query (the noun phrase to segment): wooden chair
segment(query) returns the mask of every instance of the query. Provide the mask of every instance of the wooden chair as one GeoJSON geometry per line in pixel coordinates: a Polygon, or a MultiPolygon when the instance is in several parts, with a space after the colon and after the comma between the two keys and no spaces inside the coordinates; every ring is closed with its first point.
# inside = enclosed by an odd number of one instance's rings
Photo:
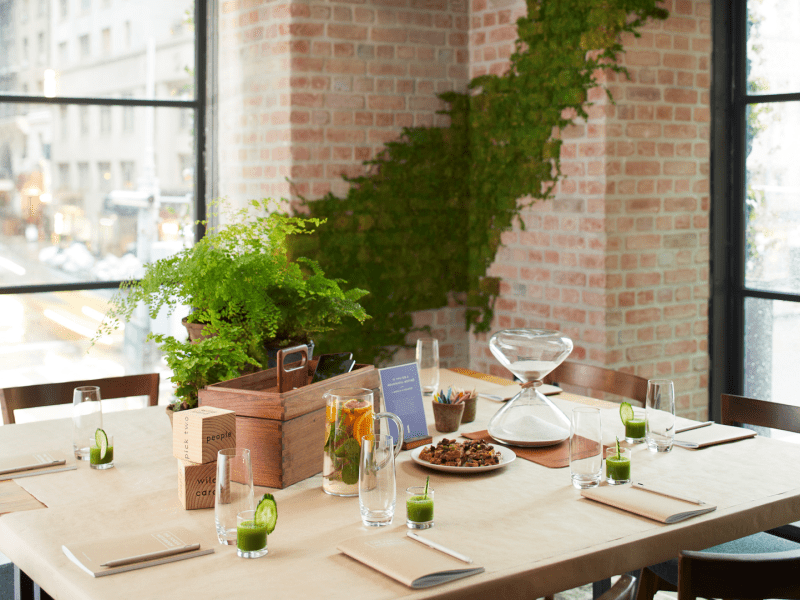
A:
{"type": "MultiPolygon", "coordinates": [[[[787,405],[728,394],[721,394],[721,423],[725,425],[742,425],[747,424],[800,433],[800,406],[787,405]]],[[[730,560],[753,557],[768,557],[772,555],[800,552],[800,522],[793,524],[789,524],[714,547],[702,552],[684,552],[689,558],[698,555],[716,557],[723,557],[730,560]],[[754,553],[752,549],[758,549],[758,553],[754,553]]],[[[658,590],[675,591],[680,585],[680,564],[678,559],[673,559],[642,569],[637,600],[651,600],[658,590]]],[[[774,597],[789,598],[795,596],[743,596],[738,591],[727,596],[722,592],[716,592],[714,597],[735,598],[774,597]]]]}
{"type": "Polygon", "coordinates": [[[623,574],[611,588],[600,596],[597,600],[633,600],[636,589],[636,577],[632,576],[629,574],[623,574]]]}
{"type": "Polygon", "coordinates": [[[743,554],[735,555],[704,552],[682,551],[679,557],[678,600],[694,600],[699,597],[706,598],[735,598],[743,600],[762,600],[766,598],[800,599],[800,549],[795,551],[755,554],[743,554]]]}
{"type": "Polygon", "coordinates": [[[647,391],[647,379],[634,375],[601,367],[570,361],[565,361],[544,378],[544,383],[553,384],[564,384],[576,386],[600,392],[613,394],[632,400],[644,407],[647,391]]]}
{"type": "Polygon", "coordinates": [[[99,386],[102,399],[111,399],[145,395],[149,397],[149,407],[158,405],[159,386],[160,376],[156,373],[133,375],[92,380],[67,382],[16,387],[0,388],[0,413],[5,424],[15,424],[14,411],[21,409],[72,403],[74,387],[85,386],[99,386]]]}

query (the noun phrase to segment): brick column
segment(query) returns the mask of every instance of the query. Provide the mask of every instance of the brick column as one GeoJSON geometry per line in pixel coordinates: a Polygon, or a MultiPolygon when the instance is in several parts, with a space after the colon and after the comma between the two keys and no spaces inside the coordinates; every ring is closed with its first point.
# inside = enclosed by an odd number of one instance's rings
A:
{"type": "MultiPolygon", "coordinates": [[[[507,232],[490,274],[503,277],[493,330],[511,327],[551,327],[565,332],[576,343],[571,359],[631,372],[647,378],[662,377],[675,380],[679,413],[700,419],[707,415],[709,223],[709,173],[710,2],[706,0],[664,2],[671,15],[669,20],[647,24],[640,38],[625,37],[623,61],[631,73],[631,81],[606,73],[616,104],[608,104],[601,89],[592,90],[589,119],[563,131],[562,168],[567,177],[559,183],[554,200],[535,205],[524,214],[526,229],[507,232]]],[[[470,72],[498,72],[498,56],[507,51],[508,42],[491,40],[507,37],[507,26],[500,23],[502,12],[518,10],[522,2],[500,9],[487,7],[485,0],[473,0],[470,72]]],[[[488,350],[488,336],[471,336],[472,368],[506,374],[488,350]]]]}

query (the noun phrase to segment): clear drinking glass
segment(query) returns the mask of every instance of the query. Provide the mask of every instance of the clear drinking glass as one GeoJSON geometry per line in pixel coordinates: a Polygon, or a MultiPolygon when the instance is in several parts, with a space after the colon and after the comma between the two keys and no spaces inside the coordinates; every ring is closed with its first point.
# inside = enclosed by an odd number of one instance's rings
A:
{"type": "Polygon", "coordinates": [[[105,456],[101,456],[101,449],[97,445],[94,435],[89,441],[90,463],[90,468],[101,470],[109,469],[114,467],[114,440],[113,436],[107,436],[108,444],[105,456]]]}
{"type": "Polygon", "coordinates": [[[631,448],[620,448],[618,453],[616,447],[612,446],[606,450],[606,481],[611,485],[617,485],[629,483],[631,480],[631,448]]]}
{"type": "Polygon", "coordinates": [[[573,486],[580,489],[598,486],[602,477],[602,454],[601,417],[599,408],[583,407],[573,408],[572,415],[570,438],[570,472],[573,486]]]}
{"type": "Polygon", "coordinates": [[[89,440],[93,440],[96,429],[103,427],[102,420],[102,409],[100,389],[96,386],[82,386],[74,389],[72,414],[73,426],[73,447],[76,458],[85,461],[90,461],[90,445],[89,440]]]}
{"type": "Polygon", "coordinates": [[[268,539],[267,528],[266,524],[260,524],[256,523],[254,518],[255,510],[240,511],[237,515],[237,536],[236,540],[237,548],[237,556],[244,558],[258,558],[268,554],[268,549],[267,545],[268,539]]]}
{"type": "Polygon", "coordinates": [[[359,502],[362,521],[364,525],[378,527],[388,525],[392,523],[396,502],[396,486],[394,440],[392,436],[384,434],[374,434],[362,438],[359,469],[359,502]]]}
{"type": "Polygon", "coordinates": [[[629,443],[637,444],[645,442],[646,426],[646,419],[645,410],[637,407],[638,408],[633,408],[634,417],[625,424],[625,440],[629,443]]]}
{"type": "Polygon", "coordinates": [[[439,378],[439,358],[438,339],[434,338],[422,338],[417,340],[416,351],[416,361],[419,369],[420,377],[420,381],[424,395],[429,395],[434,393],[438,390],[439,378]]]}
{"type": "Polygon", "coordinates": [[[413,529],[427,529],[434,526],[434,489],[428,485],[427,491],[425,486],[414,486],[406,488],[406,506],[407,516],[406,523],[408,528],[413,529]]]}
{"type": "Polygon", "coordinates": [[[646,401],[646,441],[650,450],[656,452],[670,452],[674,443],[675,423],[675,401],[674,386],[672,380],[649,380],[646,401]]]}
{"type": "Polygon", "coordinates": [[[215,524],[219,542],[226,545],[235,545],[237,540],[238,514],[243,511],[254,510],[254,496],[252,471],[250,453],[249,449],[235,448],[219,450],[217,457],[217,470],[215,495],[215,524]]]}

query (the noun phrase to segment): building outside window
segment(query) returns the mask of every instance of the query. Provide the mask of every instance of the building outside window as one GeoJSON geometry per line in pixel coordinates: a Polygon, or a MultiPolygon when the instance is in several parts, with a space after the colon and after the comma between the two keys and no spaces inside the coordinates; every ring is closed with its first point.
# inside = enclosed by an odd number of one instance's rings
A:
{"type": "Polygon", "coordinates": [[[80,56],[83,59],[89,58],[91,53],[90,42],[90,36],[88,34],[80,36],[79,41],[80,56]]]}
{"type": "Polygon", "coordinates": [[[111,120],[112,122],[111,113],[111,107],[107,106],[100,106],[100,133],[106,135],[110,134],[112,129],[111,120]]]}
{"type": "Polygon", "coordinates": [[[89,135],[89,107],[84,105],[79,107],[80,131],[81,136],[85,137],[89,135]]]}
{"type": "Polygon", "coordinates": [[[97,166],[98,170],[99,186],[101,192],[108,192],[112,190],[113,186],[111,168],[111,162],[98,162],[97,166]]]}
{"type": "Polygon", "coordinates": [[[104,54],[109,55],[111,52],[111,28],[104,28],[102,31],[102,46],[104,54]]]}
{"type": "Polygon", "coordinates": [[[77,164],[78,178],[78,189],[82,191],[88,190],[90,187],[90,183],[89,164],[86,162],[80,162],[77,164]]]}
{"type": "Polygon", "coordinates": [[[67,163],[59,163],[58,168],[58,185],[60,190],[68,190],[71,188],[70,175],[70,165],[67,163]]]}
{"type": "Polygon", "coordinates": [[[44,32],[39,32],[37,35],[37,64],[41,65],[45,63],[46,58],[45,36],[44,32]]]}
{"type": "Polygon", "coordinates": [[[120,164],[120,170],[122,181],[123,186],[128,189],[132,189],[134,187],[135,179],[135,163],[132,161],[122,161],[120,164]]]}
{"type": "MultiPolygon", "coordinates": [[[[20,1],[0,0],[0,69],[10,62],[22,70],[2,89],[9,95],[0,95],[0,116],[11,116],[7,127],[0,127],[0,183],[12,182],[6,210],[0,213],[0,337],[5,345],[20,350],[0,361],[0,375],[7,386],[160,371],[164,382],[170,374],[153,343],[144,342],[148,333],[180,329],[180,316],[139,319],[88,350],[90,339],[120,282],[134,275],[147,262],[170,255],[194,242],[195,220],[205,218],[205,170],[195,166],[200,159],[194,130],[175,136],[182,110],[205,112],[205,94],[196,98],[197,76],[205,71],[206,51],[195,47],[195,26],[205,27],[205,4],[189,0],[137,0],[133,2],[70,0],[32,1],[54,15],[46,27],[22,28],[18,14],[20,1]],[[11,337],[2,318],[12,307],[22,316],[11,337]],[[180,173],[175,156],[185,155],[196,164],[188,179],[180,173]],[[12,57],[21,52],[23,37],[28,40],[28,67],[12,57]],[[116,63],[110,56],[116,42],[125,50],[125,61],[116,63]],[[164,238],[161,225],[166,218],[180,232],[164,238]],[[156,70],[148,59],[148,43],[154,49],[156,70]],[[54,69],[53,86],[44,85],[50,68],[54,69]],[[190,92],[184,97],[169,94],[176,87],[190,92]],[[40,39],[45,61],[37,66],[40,39]],[[155,95],[146,92],[149,80],[155,82],[155,95]],[[96,19],[86,19],[86,12],[98,10],[96,19]],[[198,69],[195,64],[198,51],[203,58],[198,69]],[[54,65],[47,64],[47,56],[57,59],[54,65]],[[177,31],[173,24],[186,21],[177,31]],[[110,37],[118,31],[119,43],[110,37]],[[40,190],[37,197],[27,191],[40,190]]],[[[161,398],[169,400],[171,386],[166,383],[161,398]]]]}

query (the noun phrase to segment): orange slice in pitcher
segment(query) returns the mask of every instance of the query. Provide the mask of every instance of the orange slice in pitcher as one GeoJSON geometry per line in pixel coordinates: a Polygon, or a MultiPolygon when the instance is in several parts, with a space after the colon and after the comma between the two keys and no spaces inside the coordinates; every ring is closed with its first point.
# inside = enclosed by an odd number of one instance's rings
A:
{"type": "Polygon", "coordinates": [[[326,408],[326,421],[329,423],[334,423],[336,416],[336,405],[327,405],[326,408]]]}
{"type": "Polygon", "coordinates": [[[373,431],[373,421],[371,411],[363,414],[356,418],[353,427],[353,436],[361,445],[361,438],[372,433],[373,431]]]}

